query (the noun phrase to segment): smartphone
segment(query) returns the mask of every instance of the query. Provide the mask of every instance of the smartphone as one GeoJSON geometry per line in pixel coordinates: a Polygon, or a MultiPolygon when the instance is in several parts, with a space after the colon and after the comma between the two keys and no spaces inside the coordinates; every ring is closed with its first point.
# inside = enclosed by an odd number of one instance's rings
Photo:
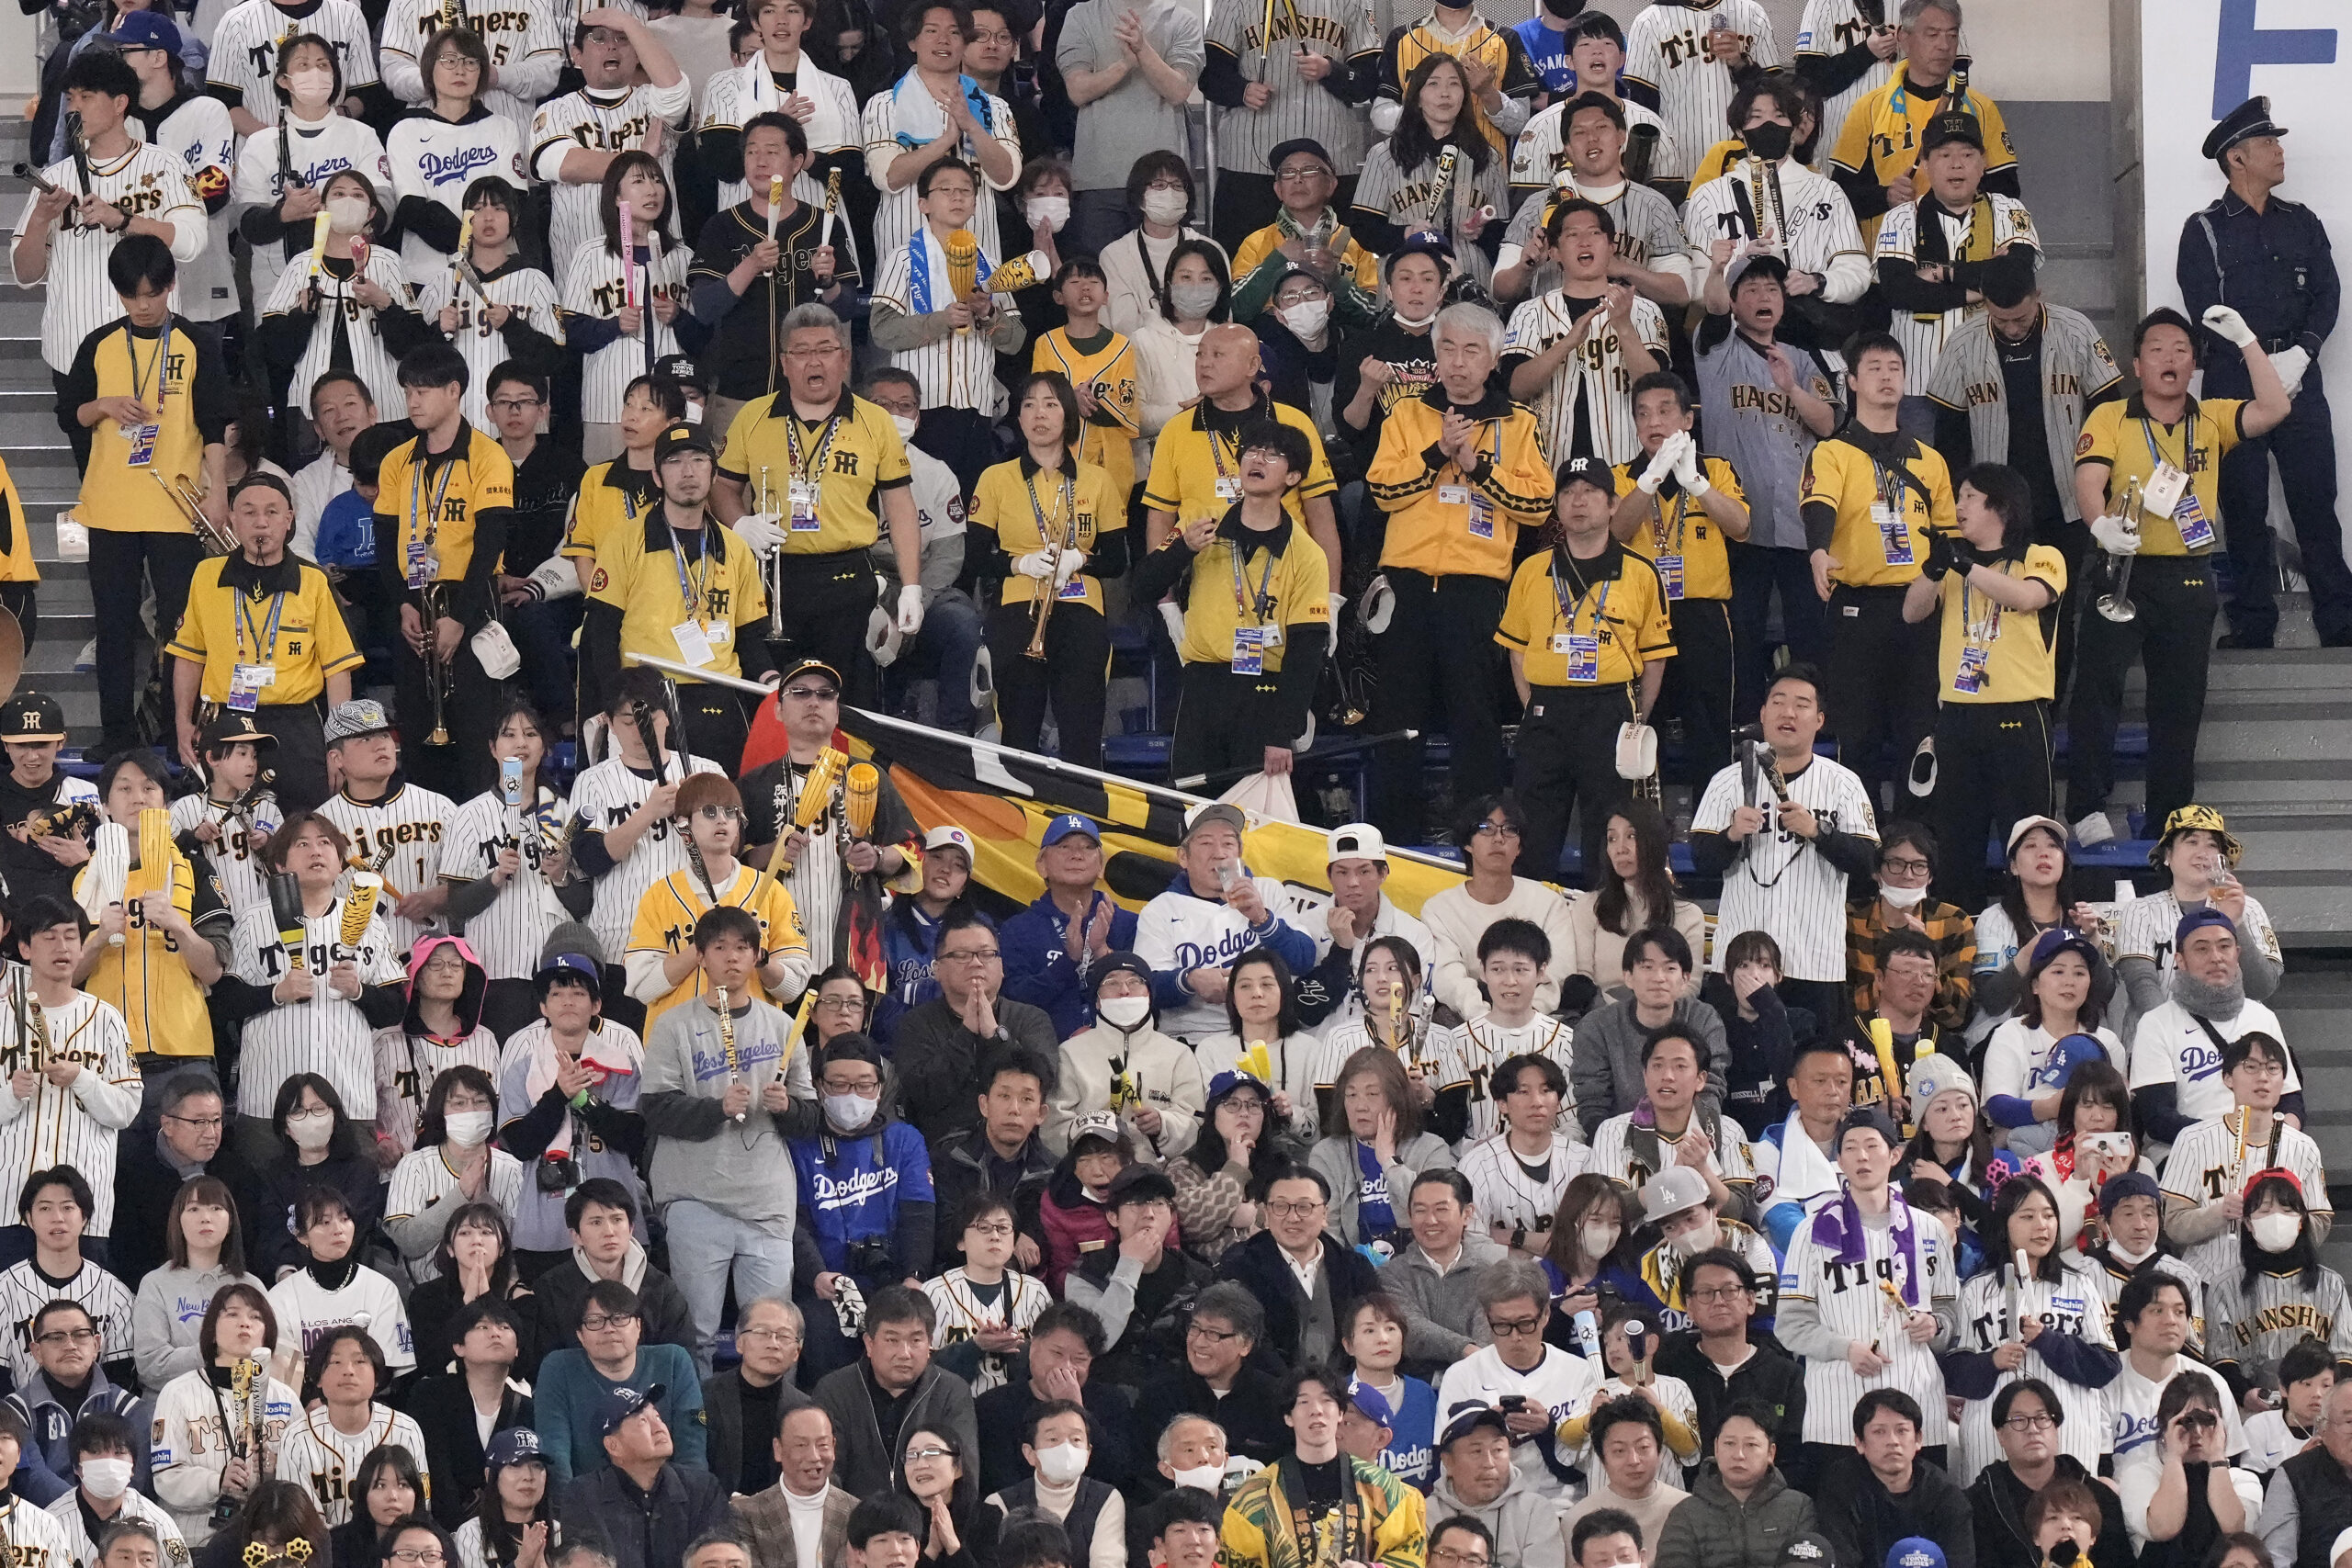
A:
{"type": "Polygon", "coordinates": [[[2084,1152],[2098,1155],[2129,1157],[2133,1152],[2132,1135],[2120,1132],[2101,1132],[2083,1134],[2078,1142],[2084,1152]]]}
{"type": "Polygon", "coordinates": [[[1526,1408],[1529,1400],[1522,1394],[1514,1393],[1503,1395],[1499,1401],[1499,1406],[1507,1414],[1516,1414],[1526,1408]]]}

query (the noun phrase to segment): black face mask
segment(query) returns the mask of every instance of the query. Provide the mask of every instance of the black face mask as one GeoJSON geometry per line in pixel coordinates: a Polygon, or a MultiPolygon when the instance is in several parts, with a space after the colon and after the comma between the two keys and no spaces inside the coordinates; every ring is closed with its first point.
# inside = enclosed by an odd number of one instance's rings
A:
{"type": "Polygon", "coordinates": [[[1743,140],[1748,150],[1768,162],[1776,163],[1787,155],[1792,142],[1792,130],[1789,126],[1769,122],[1743,131],[1743,140]]]}

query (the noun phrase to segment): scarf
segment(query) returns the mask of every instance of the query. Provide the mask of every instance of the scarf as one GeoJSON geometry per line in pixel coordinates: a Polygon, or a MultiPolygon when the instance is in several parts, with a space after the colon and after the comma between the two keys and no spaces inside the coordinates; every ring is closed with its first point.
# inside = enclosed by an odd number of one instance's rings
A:
{"type": "MultiPolygon", "coordinates": [[[[919,225],[909,240],[910,313],[925,316],[952,303],[958,298],[951,285],[944,245],[926,224],[919,225]]],[[[976,244],[975,284],[984,287],[996,266],[976,244]]]]}
{"type": "MultiPolygon", "coordinates": [[[[1656,1111],[1645,1095],[1634,1108],[1626,1138],[1627,1154],[1653,1176],[1663,1170],[1666,1161],[1662,1137],[1658,1131],[1656,1111]]],[[[1717,1149],[1722,1147],[1720,1116],[1703,1114],[1695,1103],[1690,1111],[1685,1136],[1691,1128],[1702,1130],[1717,1149]]]]}
{"type": "MultiPolygon", "coordinates": [[[[648,1269],[648,1256],[642,1245],[632,1240],[620,1269],[620,1281],[635,1292],[642,1293],[642,1283],[648,1269]]],[[[572,1261],[591,1286],[601,1278],[581,1247],[575,1245],[571,1249],[572,1261]]]]}
{"type": "MultiPolygon", "coordinates": [[[[1916,203],[1915,261],[1919,264],[1982,263],[1993,258],[1994,214],[1990,197],[1980,193],[1972,204],[1959,254],[1952,254],[1942,220],[1947,212],[1931,191],[1916,203]]],[[[1914,312],[1914,320],[1929,322],[1939,318],[1944,311],[1914,312]]]]}
{"type": "MultiPolygon", "coordinates": [[[[612,1077],[642,1071],[642,1050],[632,1043],[618,1040],[600,1029],[601,1019],[593,1024],[581,1054],[581,1064],[591,1070],[599,1085],[612,1077]],[[621,1058],[617,1063],[594,1060],[593,1054],[601,1047],[610,1055],[621,1058]]],[[[525,1046],[528,1054],[526,1088],[527,1103],[534,1104],[555,1084],[559,1053],[551,1029],[533,1030],[525,1046]]],[[[576,1116],[569,1110],[548,1145],[548,1153],[569,1153],[572,1146],[576,1116]]]]}
{"type": "Polygon", "coordinates": [[[2195,1018],[2223,1023],[2233,1021],[2242,1011],[2246,1000],[2242,974],[2227,985],[2221,987],[2211,986],[2196,978],[2184,969],[2177,968],[2170,983],[2172,998],[2195,1018]]]}
{"type": "MultiPolygon", "coordinates": [[[[918,73],[911,69],[891,89],[893,118],[900,124],[894,139],[902,150],[912,151],[929,144],[946,130],[945,110],[925,87],[910,96],[905,90],[918,73]]],[[[983,128],[993,129],[994,120],[989,96],[969,75],[958,75],[958,86],[976,121],[983,128]]],[[[971,138],[963,136],[958,155],[969,160],[972,156],[971,138]]]]}
{"type": "MultiPolygon", "coordinates": [[[[1838,1263],[1858,1268],[1867,1263],[1867,1233],[1849,1185],[1840,1180],[1836,1201],[1822,1207],[1811,1219],[1811,1236],[1815,1245],[1828,1250],[1838,1263]]],[[[1888,1192],[1890,1228],[1890,1258],[1894,1288],[1906,1306],[1917,1311],[1923,1304],[1921,1283],[1913,1267],[1917,1247],[1908,1206],[1898,1190],[1890,1185],[1888,1192]]]]}
{"type": "Polygon", "coordinates": [[[1775,1202],[1789,1201],[1804,1205],[1819,1195],[1839,1190],[1842,1178],[1835,1166],[1804,1131],[1800,1113],[1792,1109],[1782,1127],[1779,1170],[1773,1192],[1775,1202]]]}

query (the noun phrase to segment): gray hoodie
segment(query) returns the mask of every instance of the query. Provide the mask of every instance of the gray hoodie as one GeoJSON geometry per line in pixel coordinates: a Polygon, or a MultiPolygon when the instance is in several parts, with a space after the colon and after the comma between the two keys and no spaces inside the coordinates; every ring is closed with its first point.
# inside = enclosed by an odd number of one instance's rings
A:
{"type": "MultiPolygon", "coordinates": [[[[1645,1091],[1640,1053],[1647,1032],[1635,1020],[1634,999],[1629,996],[1599,1005],[1577,1023],[1574,1033],[1571,1075],[1576,1113],[1589,1142],[1603,1121],[1634,1111],[1645,1091]]],[[[1722,1021],[1710,1004],[1685,996],[1675,1002],[1674,1020],[1692,1029],[1704,1044],[1708,1083],[1700,1099],[1711,1111],[1721,1108],[1730,1053],[1722,1021]]]]}
{"type": "Polygon", "coordinates": [[[132,1337],[134,1354],[141,1387],[154,1393],[173,1378],[200,1366],[198,1334],[205,1310],[221,1287],[240,1281],[266,1293],[268,1287],[254,1275],[218,1268],[202,1270],[166,1265],[150,1271],[141,1282],[133,1310],[132,1337]]]}
{"type": "Polygon", "coordinates": [[[1405,1355],[1409,1359],[1451,1362],[1460,1358],[1465,1347],[1490,1344],[1491,1336],[1478,1317],[1477,1289],[1486,1268],[1507,1258],[1510,1250],[1473,1229],[1466,1232],[1452,1268],[1442,1270],[1416,1241],[1378,1269],[1381,1286],[1405,1306],[1408,1321],[1405,1355]]]}
{"type": "Polygon", "coordinates": [[[713,1004],[705,997],[669,1007],[652,1025],[645,1046],[640,1107],[653,1141],[649,1183],[656,1205],[688,1197],[788,1242],[796,1230],[797,1179],[784,1140],[816,1131],[818,1111],[808,1049],[795,1049],[785,1074],[793,1109],[773,1113],[759,1108],[763,1090],[774,1078],[791,1021],[777,1008],[755,998],[733,1022],[735,1067],[730,1071],[713,1004]],[[752,1105],[741,1124],[729,1122],[719,1104],[738,1074],[752,1089],[752,1105]]]}
{"type": "Polygon", "coordinates": [[[1566,1539],[1557,1505],[1534,1490],[1527,1476],[1514,1465],[1508,1485],[1500,1495],[1485,1506],[1474,1506],[1463,1501],[1453,1489],[1450,1476],[1442,1476],[1430,1494],[1427,1516],[1431,1526],[1457,1514],[1467,1515],[1482,1522],[1495,1538],[1494,1562],[1512,1568],[1566,1568],[1566,1539]]]}
{"type": "MultiPolygon", "coordinates": [[[[1310,1151],[1309,1162],[1331,1188],[1326,1230],[1351,1247],[1363,1239],[1357,1230],[1363,1179],[1352,1137],[1320,1138],[1310,1151]]],[[[1422,1171],[1453,1169],[1456,1162],[1447,1145],[1434,1134],[1421,1133],[1397,1150],[1396,1158],[1383,1173],[1396,1230],[1408,1229],[1408,1194],[1413,1182],[1422,1171]]]]}

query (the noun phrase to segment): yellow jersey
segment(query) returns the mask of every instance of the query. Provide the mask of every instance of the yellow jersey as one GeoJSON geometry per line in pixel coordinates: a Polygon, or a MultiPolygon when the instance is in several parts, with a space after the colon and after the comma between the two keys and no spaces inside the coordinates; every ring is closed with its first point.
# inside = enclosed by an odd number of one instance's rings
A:
{"type": "Polygon", "coordinates": [[[1875,438],[1899,459],[1885,462],[1860,443],[1877,434],[1849,422],[1808,453],[1800,483],[1800,509],[1820,504],[1833,508],[1835,518],[1828,553],[1838,564],[1831,570],[1831,581],[1855,587],[1903,586],[1918,575],[1930,531],[1951,533],[1957,527],[1953,493],[1946,465],[1937,451],[1905,433],[1875,438]]]}
{"type": "MultiPolygon", "coordinates": [[[[205,993],[179,955],[179,939],[146,922],[142,899],[148,892],[161,889],[164,879],[144,864],[132,865],[126,882],[123,903],[126,918],[122,946],[94,938],[99,957],[79,988],[113,1006],[125,1019],[132,1053],[206,1059],[213,1055],[212,1027],[205,993]]],[[[216,877],[208,870],[200,878],[189,856],[175,845],[170,871],[172,905],[180,917],[201,930],[209,924],[224,934],[231,916],[216,877]]],[[[76,896],[90,869],[86,863],[74,876],[76,896]]],[[[135,853],[139,837],[137,823],[128,824],[135,853]]]]}
{"type": "Polygon", "coordinates": [[[1967,585],[1962,571],[1950,571],[1940,581],[1939,701],[1945,704],[1993,704],[2053,700],[2055,679],[2055,649],[2059,601],[2068,580],[2064,558],[2053,546],[2031,545],[2023,560],[2003,560],[1996,570],[2012,578],[2041,582],[2051,590],[2051,604],[2039,612],[2008,611],[1967,585]]]}
{"type": "MultiPolygon", "coordinates": [[[[675,954],[692,948],[695,926],[714,906],[691,865],[657,881],[640,897],[629,938],[629,953],[675,954]]],[[[741,864],[719,892],[718,904],[745,909],[760,922],[763,957],[780,953],[808,953],[807,937],[791,894],[777,878],[741,864]]],[[[707,988],[707,975],[697,965],[673,988],[647,1006],[645,1029],[649,1033],[655,1020],[674,1006],[704,996],[707,988]]],[[[755,970],[751,987],[763,1001],[777,1001],[758,980],[755,970]]]]}
{"type": "MultiPolygon", "coordinates": [[[[1238,666],[1246,661],[1260,662],[1265,674],[1279,673],[1289,641],[1285,627],[1330,624],[1328,558],[1301,525],[1287,517],[1272,530],[1258,531],[1244,525],[1238,504],[1221,522],[1209,545],[1192,558],[1180,657],[1184,663],[1238,666]]],[[[1180,548],[1182,536],[1176,536],[1162,549],[1180,548]]]]}
{"type": "MultiPolygon", "coordinates": [[[[1624,543],[1627,549],[1657,565],[1669,604],[1685,600],[1730,600],[1732,592],[1725,539],[1721,528],[1688,494],[1679,493],[1670,500],[1662,491],[1651,501],[1650,515],[1624,543]]],[[[1703,457],[1704,471],[1712,487],[1745,505],[1745,494],[1729,462],[1715,457],[1703,457]]],[[[1621,464],[1613,471],[1619,498],[1631,494],[1648,460],[1645,455],[1638,463],[1621,464]]]]}
{"type": "MultiPolygon", "coordinates": [[[[201,493],[205,490],[204,447],[220,441],[231,412],[227,382],[183,322],[166,322],[169,333],[136,330],[125,317],[85,342],[66,377],[63,397],[77,405],[103,397],[135,396],[157,416],[143,425],[128,427],[107,416],[89,428],[90,459],[82,479],[76,515],[87,527],[108,531],[193,535],[195,527],[173,492],[201,493]]],[[[225,517],[224,498],[206,497],[214,514],[225,517]]]]}
{"type": "Polygon", "coordinates": [[[610,531],[600,543],[588,587],[590,600],[620,610],[620,668],[634,652],[701,667],[715,674],[741,677],[740,637],[760,636],[769,613],[764,585],[754,552],[729,529],[707,517],[695,550],[684,547],[692,536],[671,529],[663,511],[656,508],[636,528],[624,525],[610,531]],[[699,632],[702,649],[682,647],[682,632],[689,640],[699,632]]]}
{"type": "Polygon", "coordinates": [[[652,470],[629,468],[627,456],[588,468],[581,480],[559,553],[569,558],[594,560],[603,537],[617,525],[639,524],[660,502],[652,470]]]}
{"type": "Polygon", "coordinates": [[[269,568],[254,567],[242,554],[200,561],[192,576],[184,616],[165,652],[202,667],[201,695],[209,703],[227,705],[243,666],[259,705],[292,705],[314,702],[324,693],[326,678],[364,664],[323,570],[289,555],[269,568]]]}
{"type": "Polygon", "coordinates": [[[1578,561],[1557,547],[1529,558],[1515,571],[1494,641],[1521,657],[1522,672],[1531,687],[1598,687],[1621,684],[1636,679],[1649,661],[1675,655],[1663,581],[1653,563],[1613,543],[1590,561],[1578,561]]]}
{"type": "Polygon", "coordinates": [[[395,448],[380,464],[376,514],[392,520],[396,558],[385,565],[413,587],[426,581],[457,582],[466,579],[472,561],[477,522],[492,510],[511,511],[514,505],[514,471],[512,460],[494,437],[462,422],[449,452],[436,456],[425,451],[423,434],[395,448]]]}
{"type": "MultiPolygon", "coordinates": [[[[1834,168],[1851,174],[1865,174],[1882,189],[1915,171],[1921,154],[1921,141],[1928,125],[1942,105],[1950,85],[1927,92],[1917,91],[1900,68],[1890,80],[1854,102],[1838,131],[1828,160],[1834,168]]],[[[2018,161],[2001,113],[1993,100],[1972,88],[1965,92],[1958,107],[1978,118],[1986,155],[1985,173],[1988,176],[2015,169],[2018,161]]],[[[1860,221],[1865,242],[1874,242],[1881,217],[1875,215],[1860,221]]]]}
{"type": "Polygon", "coordinates": [[[1083,347],[1069,337],[1067,328],[1057,328],[1038,338],[1033,350],[1032,371],[1061,373],[1074,387],[1091,387],[1097,400],[1097,415],[1081,419],[1077,460],[1101,468],[1108,476],[1123,513],[1136,480],[1133,443],[1139,432],[1136,362],[1128,338],[1105,327],[1083,347]]]}
{"type": "Polygon", "coordinates": [[[1433,385],[1419,396],[1399,400],[1382,424],[1379,446],[1366,474],[1374,499],[1388,514],[1380,565],[1440,576],[1477,576],[1510,581],[1519,528],[1541,525],[1550,515],[1555,492],[1554,468],[1544,457],[1534,412],[1491,391],[1465,410],[1453,410],[1442,385],[1433,385]],[[1450,409],[1476,421],[1480,461],[1466,477],[1452,460],[1436,455],[1445,412],[1450,409]]]}
{"type": "Polygon", "coordinates": [[[1203,517],[1222,517],[1240,501],[1239,431],[1249,423],[1269,415],[1302,433],[1308,442],[1309,466],[1306,478],[1284,496],[1284,507],[1294,523],[1303,524],[1305,501],[1334,493],[1337,488],[1320,435],[1309,416],[1287,403],[1257,404],[1237,412],[1221,410],[1204,399],[1170,420],[1157,438],[1144,499],[1147,508],[1174,513],[1178,530],[1203,517]]]}
{"type": "MultiPolygon", "coordinates": [[[[1125,528],[1125,497],[1102,468],[1082,461],[1043,483],[1034,461],[1026,454],[989,468],[979,478],[968,522],[995,534],[1003,551],[1012,558],[1061,546],[1073,546],[1092,557],[1102,536],[1125,528]]],[[[1062,589],[1062,601],[1084,604],[1100,614],[1104,610],[1100,580],[1083,571],[1062,589]]],[[[1033,603],[1042,584],[1027,575],[1010,573],[1002,580],[1001,603],[1008,606],[1033,603]]]]}
{"type": "Polygon", "coordinates": [[[2106,494],[2109,507],[2119,504],[2128,482],[2137,478],[2144,487],[2160,459],[2187,473],[2188,483],[2169,516],[2143,505],[2139,519],[2143,556],[2207,555],[2213,550],[2221,512],[2218,496],[2219,460],[2244,439],[2245,400],[2188,400],[2182,420],[2169,425],[2151,420],[2139,394],[2126,400],[2105,402],[2091,410],[2077,438],[2076,463],[2099,462],[2109,467],[2106,494]]]}
{"type": "Polygon", "coordinates": [[[786,392],[768,394],[747,402],[731,422],[718,467],[720,475],[744,484],[747,498],[754,496],[764,479],[786,535],[782,548],[786,555],[827,555],[870,548],[880,536],[881,491],[911,484],[911,468],[895,424],[881,408],[844,389],[833,410],[813,423],[797,417],[786,392]]]}

